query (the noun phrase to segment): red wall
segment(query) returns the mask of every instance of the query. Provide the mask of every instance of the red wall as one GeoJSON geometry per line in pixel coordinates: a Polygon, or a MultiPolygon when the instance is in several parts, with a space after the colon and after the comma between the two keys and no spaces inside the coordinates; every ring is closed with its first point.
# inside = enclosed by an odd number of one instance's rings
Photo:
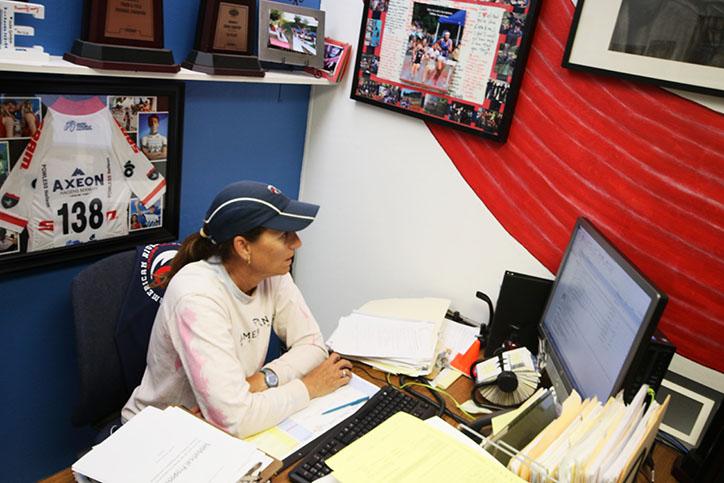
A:
{"type": "Polygon", "coordinates": [[[585,215],[670,298],[659,327],[676,345],[678,353],[719,371],[724,371],[724,135],[724,116],[656,87],[607,77],[571,71],[560,66],[574,8],[568,0],[542,0],[541,10],[508,141],[504,145],[429,123],[429,127],[471,187],[506,229],[551,271],[556,272],[576,218],[585,215]]]}

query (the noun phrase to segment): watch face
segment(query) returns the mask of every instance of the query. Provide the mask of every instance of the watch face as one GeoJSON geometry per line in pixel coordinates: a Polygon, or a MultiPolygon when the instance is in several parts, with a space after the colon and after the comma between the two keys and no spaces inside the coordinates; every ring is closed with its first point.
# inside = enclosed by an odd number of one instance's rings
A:
{"type": "Polygon", "coordinates": [[[272,370],[268,369],[264,369],[263,372],[266,385],[271,388],[273,387],[277,387],[278,383],[278,376],[272,370]]]}

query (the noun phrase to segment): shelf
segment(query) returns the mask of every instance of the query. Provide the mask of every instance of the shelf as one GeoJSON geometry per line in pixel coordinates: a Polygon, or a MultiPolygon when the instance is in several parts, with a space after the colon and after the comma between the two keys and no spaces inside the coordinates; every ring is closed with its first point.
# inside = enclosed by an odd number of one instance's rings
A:
{"type": "Polygon", "coordinates": [[[162,79],[190,81],[230,82],[253,83],[315,85],[335,85],[324,78],[317,78],[310,74],[300,71],[267,71],[265,77],[248,77],[217,75],[211,75],[181,68],[178,73],[163,73],[136,71],[99,70],[67,62],[58,56],[50,56],[50,61],[42,64],[11,60],[0,59],[0,71],[11,72],[53,74],[72,75],[137,78],[162,79]]]}

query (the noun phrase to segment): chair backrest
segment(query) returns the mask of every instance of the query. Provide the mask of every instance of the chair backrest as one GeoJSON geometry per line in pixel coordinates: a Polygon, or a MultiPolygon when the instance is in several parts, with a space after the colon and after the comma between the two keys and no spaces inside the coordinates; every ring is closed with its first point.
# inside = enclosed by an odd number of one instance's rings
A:
{"type": "Polygon", "coordinates": [[[122,365],[116,348],[115,337],[116,324],[134,268],[135,251],[132,250],[113,255],[93,264],[82,271],[72,280],[71,293],[74,316],[77,354],[80,377],[80,395],[71,420],[76,425],[98,424],[119,411],[130,396],[124,380],[122,365]]]}

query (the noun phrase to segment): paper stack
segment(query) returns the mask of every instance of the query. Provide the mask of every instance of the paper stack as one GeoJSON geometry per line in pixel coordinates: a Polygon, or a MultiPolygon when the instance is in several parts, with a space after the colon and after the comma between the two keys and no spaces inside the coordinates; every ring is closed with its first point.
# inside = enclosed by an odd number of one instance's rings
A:
{"type": "Polygon", "coordinates": [[[137,481],[172,481],[176,483],[186,482],[211,481],[211,474],[214,482],[236,482],[243,478],[256,475],[276,462],[251,444],[238,439],[177,407],[170,407],[165,410],[147,407],[105,440],[72,465],[72,469],[79,481],[84,478],[106,483],[137,481]]]}
{"type": "Polygon", "coordinates": [[[326,343],[331,349],[348,358],[359,360],[383,371],[413,376],[429,374],[434,367],[438,352],[437,350],[444,317],[450,302],[444,299],[423,298],[419,299],[384,299],[370,302],[351,314],[340,319],[338,326],[326,343]]]}
{"type": "Polygon", "coordinates": [[[423,421],[403,412],[397,412],[363,437],[357,440],[326,461],[333,470],[332,476],[341,483],[366,483],[371,481],[379,483],[411,483],[448,481],[459,483],[469,482],[510,483],[522,481],[481,448],[477,446],[439,418],[423,421]]]}
{"type": "Polygon", "coordinates": [[[441,337],[442,348],[446,353],[450,367],[467,376],[469,375],[470,365],[479,357],[480,349],[480,343],[477,337],[480,331],[479,327],[468,326],[445,318],[443,325],[443,331],[441,337]]]}
{"type": "Polygon", "coordinates": [[[645,409],[644,401],[648,388],[644,384],[628,407],[624,404],[622,393],[603,404],[594,398],[583,401],[575,392],[563,403],[561,415],[547,427],[520,452],[523,456],[512,457],[508,466],[510,470],[528,481],[545,481],[550,477],[557,479],[559,483],[575,482],[594,483],[609,483],[635,480],[636,468],[650,449],[659,426],[669,402],[669,396],[660,406],[655,400],[645,409]]]}
{"type": "Polygon", "coordinates": [[[474,370],[475,376],[475,385],[481,396],[493,403],[504,406],[509,406],[521,403],[527,399],[535,392],[540,380],[540,375],[535,367],[532,354],[526,347],[521,347],[490,358],[477,364],[474,370]]]}

